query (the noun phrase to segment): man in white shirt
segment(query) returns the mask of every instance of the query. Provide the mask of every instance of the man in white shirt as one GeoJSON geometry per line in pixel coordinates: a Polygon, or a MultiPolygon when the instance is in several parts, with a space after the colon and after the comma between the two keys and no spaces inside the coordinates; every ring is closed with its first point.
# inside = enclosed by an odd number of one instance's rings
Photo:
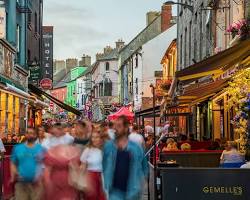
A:
{"type": "Polygon", "coordinates": [[[65,133],[61,124],[62,123],[56,123],[49,130],[52,136],[48,138],[46,138],[42,144],[43,147],[48,150],[49,149],[53,147],[58,145],[62,145],[73,144],[74,140],[74,139],[69,133],[65,133]]]}
{"type": "Polygon", "coordinates": [[[132,131],[128,138],[129,138],[129,140],[139,145],[140,147],[144,148],[145,146],[145,142],[143,137],[139,132],[139,127],[135,124],[134,123],[132,130],[132,131]]]}
{"type": "Polygon", "coordinates": [[[114,126],[113,122],[110,121],[108,124],[108,134],[110,139],[113,140],[115,139],[115,133],[114,126]]]}

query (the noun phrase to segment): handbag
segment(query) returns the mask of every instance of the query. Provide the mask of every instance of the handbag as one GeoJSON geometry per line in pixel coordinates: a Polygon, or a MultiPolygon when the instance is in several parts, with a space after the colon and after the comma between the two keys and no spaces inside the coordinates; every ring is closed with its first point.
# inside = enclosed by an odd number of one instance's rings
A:
{"type": "Polygon", "coordinates": [[[86,172],[83,170],[76,164],[72,162],[70,162],[69,165],[69,185],[70,185],[76,189],[80,191],[86,191],[88,187],[88,184],[86,172]]]}

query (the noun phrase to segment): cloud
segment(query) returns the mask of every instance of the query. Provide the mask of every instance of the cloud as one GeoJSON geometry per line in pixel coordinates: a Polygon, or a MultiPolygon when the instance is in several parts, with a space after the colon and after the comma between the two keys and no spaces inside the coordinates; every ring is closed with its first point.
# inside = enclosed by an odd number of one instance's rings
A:
{"type": "Polygon", "coordinates": [[[109,37],[109,34],[97,26],[95,26],[92,22],[95,18],[94,13],[89,9],[84,8],[81,4],[71,3],[69,2],[66,4],[56,0],[48,0],[44,7],[45,12],[44,15],[46,16],[44,24],[54,26],[54,58],[80,57],[83,53],[88,54],[94,56],[95,54],[94,50],[97,51],[97,46],[101,47],[102,42],[109,37]],[[50,1],[50,3],[47,2],[50,1]]]}

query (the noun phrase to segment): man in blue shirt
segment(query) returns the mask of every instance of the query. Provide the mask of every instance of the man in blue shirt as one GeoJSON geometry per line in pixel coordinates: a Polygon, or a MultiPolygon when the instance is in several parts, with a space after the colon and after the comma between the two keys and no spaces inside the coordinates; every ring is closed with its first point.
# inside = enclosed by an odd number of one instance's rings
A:
{"type": "Polygon", "coordinates": [[[148,171],[147,161],[144,156],[144,152],[141,146],[140,146],[135,143],[128,140],[129,130],[129,123],[125,116],[120,116],[116,121],[115,126],[116,132],[116,136],[115,140],[111,140],[107,142],[104,146],[103,153],[103,166],[104,186],[107,196],[109,200],[139,200],[141,197],[144,181],[147,175],[148,171]]]}
{"type": "Polygon", "coordinates": [[[35,143],[37,136],[36,130],[32,128],[28,128],[26,135],[26,142],[21,144],[16,145],[13,149],[11,156],[11,183],[16,181],[15,188],[15,200],[37,200],[41,199],[42,191],[42,186],[40,178],[41,178],[42,172],[43,167],[42,166],[44,151],[41,145],[35,143]]]}

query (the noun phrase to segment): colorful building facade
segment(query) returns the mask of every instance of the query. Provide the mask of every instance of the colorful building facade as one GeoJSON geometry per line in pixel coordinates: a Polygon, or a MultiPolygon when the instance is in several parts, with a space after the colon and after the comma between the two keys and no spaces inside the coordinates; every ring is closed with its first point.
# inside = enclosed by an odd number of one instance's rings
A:
{"type": "Polygon", "coordinates": [[[77,89],[76,85],[76,81],[78,77],[82,75],[87,68],[88,67],[79,66],[74,68],[70,70],[70,79],[67,83],[67,97],[65,101],[67,104],[75,108],[77,108],[78,107],[77,102],[77,93],[76,89],[77,89]]]}

